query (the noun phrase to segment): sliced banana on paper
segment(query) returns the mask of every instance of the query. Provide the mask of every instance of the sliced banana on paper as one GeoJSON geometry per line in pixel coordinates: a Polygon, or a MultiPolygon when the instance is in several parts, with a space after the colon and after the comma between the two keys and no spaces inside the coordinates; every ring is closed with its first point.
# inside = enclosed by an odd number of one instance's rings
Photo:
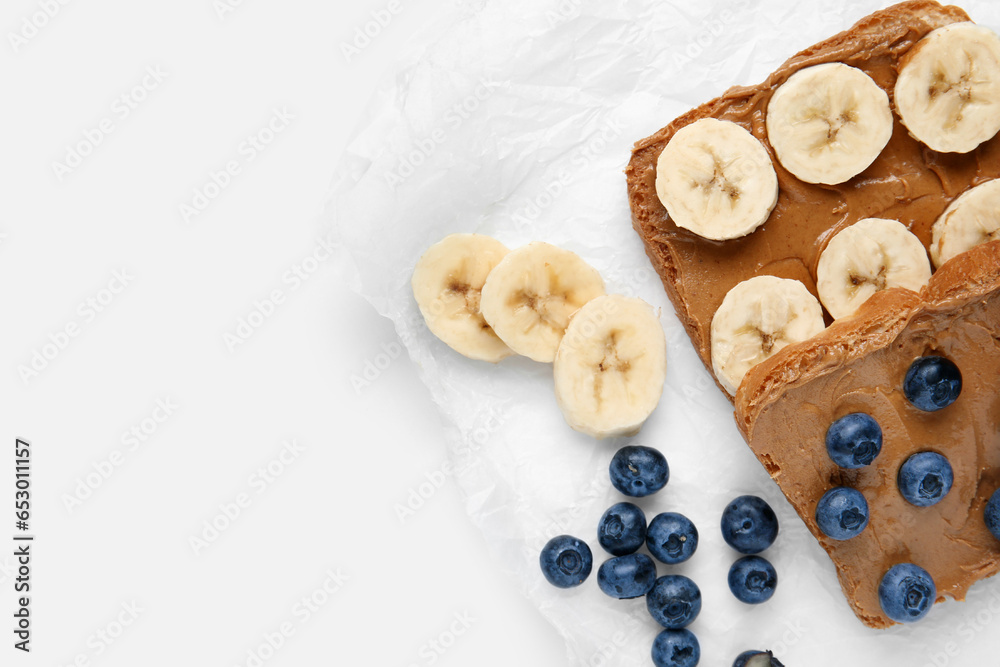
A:
{"type": "Polygon", "coordinates": [[[920,240],[898,221],[874,218],[859,221],[837,233],[830,241],[820,256],[817,269],[817,289],[820,299],[832,317],[836,319],[854,314],[861,305],[876,292],[891,287],[901,287],[918,292],[930,279],[931,269],[926,250],[920,240]]]}
{"type": "Polygon", "coordinates": [[[652,307],[640,299],[616,295],[596,297],[580,309],[573,317],[558,348],[554,364],[554,374],[556,398],[568,424],[575,430],[600,438],[635,434],[659,403],[666,374],[666,343],[662,327],[652,307]]]}
{"type": "Polygon", "coordinates": [[[1000,238],[1000,179],[986,182],[967,191],[953,201],[933,225],[930,253],[935,266],[939,267],[951,258],[976,246],[1000,238]]]}
{"type": "Polygon", "coordinates": [[[738,284],[728,292],[713,318],[711,328],[711,353],[714,372],[720,383],[733,396],[746,373],[753,367],[789,345],[807,340],[825,329],[822,309],[818,301],[800,281],[766,275],[754,277],[738,284]]]}
{"type": "Polygon", "coordinates": [[[570,319],[574,312],[593,299],[606,293],[604,283],[599,273],[574,253],[543,242],[534,242],[510,252],[500,261],[489,275],[483,287],[480,308],[485,319],[504,343],[516,352],[539,362],[552,362],[570,319]]]}
{"type": "Polygon", "coordinates": [[[902,122],[914,137],[935,151],[944,152],[967,153],[994,136],[1000,129],[1000,38],[990,29],[968,22],[950,24],[933,31],[921,40],[902,58],[895,88],[895,104],[902,122]]]}
{"type": "Polygon", "coordinates": [[[885,147],[892,135],[893,118],[887,94],[863,71],[841,63],[825,63],[800,70],[787,79],[774,93],[768,105],[766,120],[768,138],[782,166],[802,181],[815,184],[837,184],[845,182],[868,168],[885,147]]]}
{"type": "Polygon", "coordinates": [[[776,204],[778,196],[778,181],[768,153],[754,136],[735,123],[705,118],[684,127],[673,136],[658,158],[656,180],[657,195],[675,224],[708,239],[725,240],[746,236],[765,222],[776,204]]]}
{"type": "Polygon", "coordinates": [[[429,248],[417,263],[411,281],[414,297],[431,332],[448,345],[466,357],[495,363],[515,353],[495,334],[480,312],[481,291],[490,272],[509,251],[502,243],[490,237],[476,234],[452,234],[429,248]]]}

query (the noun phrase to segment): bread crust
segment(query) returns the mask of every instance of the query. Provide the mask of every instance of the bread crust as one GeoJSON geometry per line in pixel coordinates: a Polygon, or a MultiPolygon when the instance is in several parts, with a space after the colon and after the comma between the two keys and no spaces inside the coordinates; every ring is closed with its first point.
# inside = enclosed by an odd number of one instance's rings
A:
{"type": "MultiPolygon", "coordinates": [[[[877,585],[886,567],[906,559],[922,562],[938,582],[939,601],[946,596],[962,600],[971,583],[1000,571],[1000,543],[989,534],[982,519],[983,505],[1000,483],[1000,404],[987,406],[984,387],[990,374],[1000,375],[1000,241],[977,247],[943,265],[920,294],[896,288],[875,294],[855,316],[837,321],[813,339],[787,347],[749,371],[732,400],[738,428],[758,458],[834,562],[842,588],[854,613],[868,627],[884,628],[894,624],[879,608],[877,585]],[[923,415],[901,397],[902,376],[914,357],[940,353],[954,357],[969,377],[962,405],[923,415]],[[822,440],[829,422],[853,410],[870,412],[885,422],[886,446],[876,463],[861,471],[844,471],[831,464],[822,440]],[[939,505],[918,510],[901,501],[894,479],[904,456],[923,449],[940,450],[952,459],[957,485],[939,505]],[[825,536],[814,521],[815,505],[822,493],[838,484],[863,489],[872,511],[872,524],[858,537],[840,543],[825,536]],[[960,419],[965,431],[947,421],[960,419]],[[953,443],[941,435],[954,431],[953,443]]],[[[625,172],[633,225],[680,319],[708,371],[712,374],[710,321],[726,292],[740,282],[762,273],[801,280],[814,295],[816,263],[829,237],[865,216],[899,219],[928,247],[933,223],[950,202],[973,185],[1000,177],[1000,139],[995,137],[967,156],[943,155],[926,149],[908,134],[895,113],[893,139],[870,169],[840,187],[803,184],[782,168],[765,136],[767,101],[778,86],[800,69],[825,62],[842,62],[863,69],[892,97],[900,60],[930,30],[970,19],[963,10],[928,0],[909,0],[867,16],[849,29],[797,53],[757,86],[739,86],[677,118],[655,134],[637,142],[625,172]],[[674,225],[655,192],[656,163],[664,146],[679,129],[702,118],[718,118],[738,123],[759,138],[771,157],[783,189],[774,212],[761,228],[745,238],[720,243],[703,239],[674,225]]]]}
{"type": "MultiPolygon", "coordinates": [[[[687,276],[693,263],[699,261],[720,263],[718,272],[698,273],[699,282],[709,279],[726,285],[725,291],[741,281],[762,273],[781,273],[776,271],[733,268],[737,262],[733,256],[755,243],[758,238],[783,234],[785,228],[771,229],[790,204],[788,194],[783,192],[778,208],[765,225],[746,238],[725,242],[711,242],[678,228],[670,219],[655,191],[655,175],[657,160],[665,145],[679,129],[703,118],[721,118],[737,122],[762,141],[784,183],[792,177],[780,165],[766,137],[764,122],[768,100],[774,89],[800,69],[825,62],[837,61],[861,67],[876,52],[885,51],[892,64],[916,42],[934,28],[970,19],[961,8],[941,5],[931,0],[910,0],[882,10],[862,19],[850,29],[801,51],[788,60],[764,81],[756,85],[732,87],[722,95],[682,115],[654,134],[635,143],[630,161],[625,171],[633,227],[643,241],[646,253],[658,274],[679,318],[709,372],[713,374],[710,350],[710,317],[721,302],[724,293],[705,296],[696,292],[697,284],[687,276]],[[684,250],[695,247],[695,260],[685,256],[684,250]],[[736,248],[729,255],[724,251],[727,247],[736,248]]],[[[789,260],[802,262],[802,267],[787,267],[781,277],[801,279],[814,294],[815,263],[818,250],[809,249],[789,260]]],[[[907,133],[895,118],[894,140],[907,133]]],[[[925,243],[929,244],[929,222],[926,230],[915,230],[925,243]]],[[[820,241],[829,230],[821,226],[812,235],[820,241]]],[[[803,188],[808,192],[822,189],[815,186],[803,188]]]]}

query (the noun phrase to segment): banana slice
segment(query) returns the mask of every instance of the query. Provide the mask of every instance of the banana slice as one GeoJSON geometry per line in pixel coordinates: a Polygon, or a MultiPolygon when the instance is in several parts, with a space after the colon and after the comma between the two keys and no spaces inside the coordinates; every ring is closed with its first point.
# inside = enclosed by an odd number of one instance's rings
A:
{"type": "Polygon", "coordinates": [[[967,191],[953,201],[933,225],[930,252],[934,265],[939,267],[953,257],[978,245],[1000,238],[1000,179],[986,182],[967,191]]]}
{"type": "Polygon", "coordinates": [[[454,234],[431,246],[418,261],[411,279],[413,293],[422,314],[431,332],[448,345],[466,357],[495,363],[514,353],[494,332],[480,313],[480,294],[488,275],[509,251],[501,242],[487,236],[472,234],[454,234]]]}
{"type": "Polygon", "coordinates": [[[597,438],[636,434],[660,401],[666,374],[666,345],[664,332],[651,306],[640,299],[616,295],[597,297],[585,305],[573,316],[556,354],[554,368],[556,398],[567,422],[574,429],[597,438]]]}
{"type": "Polygon", "coordinates": [[[1000,131],[1000,38],[990,29],[968,22],[950,24],[933,31],[921,40],[902,58],[895,88],[895,104],[902,122],[914,137],[935,151],[968,153],[1000,131]]]}
{"type": "Polygon", "coordinates": [[[720,383],[731,395],[735,394],[745,374],[754,366],[772,356],[788,345],[806,340],[825,330],[821,305],[800,281],[763,275],[739,283],[729,291],[713,318],[711,329],[711,353],[714,372],[720,383]]]}
{"type": "Polygon", "coordinates": [[[876,292],[891,287],[901,287],[918,292],[930,279],[931,269],[927,254],[920,240],[898,221],[874,218],[859,221],[837,233],[830,241],[820,256],[817,269],[817,289],[820,299],[832,317],[836,319],[854,314],[861,305],[876,292]]]}
{"type": "Polygon", "coordinates": [[[499,262],[489,275],[482,290],[481,310],[485,319],[504,343],[516,352],[539,362],[552,362],[571,316],[581,307],[592,299],[605,294],[604,283],[599,273],[574,253],[543,242],[534,242],[510,252],[499,262]]]}
{"type": "Polygon", "coordinates": [[[825,63],[800,70],[787,79],[774,93],[768,105],[766,123],[768,138],[782,166],[802,181],[815,184],[837,184],[845,182],[868,168],[885,147],[892,135],[893,118],[887,94],[866,74],[860,70],[841,63],[825,63]]]}
{"type": "Polygon", "coordinates": [[[741,237],[751,233],[767,219],[776,204],[778,196],[778,182],[770,157],[760,142],[747,131],[735,123],[706,118],[697,121],[679,130],[671,139],[658,158],[656,181],[657,195],[675,224],[708,239],[725,240],[741,237]]]}

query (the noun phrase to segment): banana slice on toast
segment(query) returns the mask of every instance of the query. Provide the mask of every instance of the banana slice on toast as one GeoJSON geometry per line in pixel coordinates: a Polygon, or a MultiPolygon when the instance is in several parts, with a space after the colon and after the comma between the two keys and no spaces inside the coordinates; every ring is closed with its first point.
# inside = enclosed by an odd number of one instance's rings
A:
{"type": "Polygon", "coordinates": [[[899,221],[868,217],[836,233],[820,256],[817,269],[817,291],[824,306],[834,319],[853,315],[862,304],[877,291],[892,287],[900,287],[917,291],[927,284],[932,273],[926,250],[920,240],[899,221]]]}
{"type": "Polygon", "coordinates": [[[822,309],[819,302],[800,281],[763,275],[739,283],[728,292],[713,318],[711,328],[711,354],[714,372],[720,383],[730,395],[734,395],[749,369],[775,354],[787,345],[807,340],[825,329],[822,309]]]}
{"type": "Polygon", "coordinates": [[[791,76],[775,91],[768,104],[766,123],[768,138],[782,166],[799,179],[808,183],[833,185],[845,182],[867,169],[884,149],[892,135],[893,118],[887,94],[862,70],[840,63],[825,63],[800,70],[791,76]]]}
{"type": "Polygon", "coordinates": [[[732,122],[706,118],[697,121],[679,130],[661,152],[657,163],[656,192],[671,218],[679,226],[711,240],[726,240],[745,236],[765,222],[776,204],[778,196],[778,182],[770,157],[760,142],[744,128],[732,122]]]}
{"type": "Polygon", "coordinates": [[[1000,179],[995,179],[977,186],[967,191],[953,201],[933,225],[930,253],[935,266],[939,267],[955,256],[970,249],[974,246],[1000,238],[1000,179]]]}
{"type": "Polygon", "coordinates": [[[896,107],[902,122],[913,136],[933,150],[941,152],[968,153],[997,134],[1000,129],[1000,37],[990,29],[970,22],[962,22],[945,26],[931,32],[916,44],[901,60],[894,95],[896,107]]]}

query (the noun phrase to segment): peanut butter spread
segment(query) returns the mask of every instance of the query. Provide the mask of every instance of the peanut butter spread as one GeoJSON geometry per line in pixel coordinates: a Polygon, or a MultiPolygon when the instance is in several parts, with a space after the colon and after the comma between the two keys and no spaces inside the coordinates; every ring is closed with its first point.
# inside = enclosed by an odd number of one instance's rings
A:
{"type": "Polygon", "coordinates": [[[738,425],[757,456],[834,561],[842,587],[854,611],[867,626],[892,626],[879,605],[878,587],[881,576],[894,564],[910,561],[930,572],[939,594],[962,600],[971,584],[1000,570],[1000,542],[989,532],[983,519],[984,506],[1000,482],[1000,240],[961,254],[941,267],[920,295],[900,288],[877,292],[854,317],[837,321],[820,335],[784,351],[750,370],[736,397],[738,425]],[[914,359],[931,354],[947,357],[960,367],[963,385],[958,401],[941,411],[924,412],[911,405],[903,393],[903,378],[914,359]],[[828,457],[823,438],[833,421],[856,411],[870,414],[880,425],[883,436],[882,451],[871,465],[854,471],[840,468],[828,457]],[[899,467],[910,455],[931,450],[945,455],[954,470],[954,486],[939,504],[918,508],[903,499],[896,482],[899,467]],[[870,524],[859,536],[841,542],[823,535],[814,518],[816,503],[827,490],[839,486],[854,487],[864,494],[870,509],[870,524]]]}
{"type": "MultiPolygon", "coordinates": [[[[921,294],[894,288],[875,294],[854,317],[837,321],[819,336],[784,349],[747,373],[735,398],[737,424],[750,446],[834,562],[846,597],[860,620],[870,627],[883,628],[894,624],[881,610],[877,590],[882,575],[895,563],[912,562],[926,569],[935,580],[939,597],[962,599],[971,584],[1000,570],[1000,542],[984,527],[983,507],[1000,482],[1000,242],[992,242],[956,257],[938,270],[921,294]],[[934,413],[921,412],[908,403],[902,392],[903,377],[913,360],[928,354],[943,354],[957,364],[964,380],[961,396],[953,405],[934,413]],[[885,442],[874,464],[858,470],[841,469],[829,459],[823,442],[832,421],[853,412],[866,412],[879,421],[885,442]],[[923,450],[945,454],[954,469],[954,487],[939,504],[919,509],[903,500],[895,480],[900,466],[907,457],[923,450]],[[822,493],[836,486],[850,486],[864,493],[870,509],[870,525],[857,537],[839,543],[821,533],[813,516],[822,493]]],[[[855,178],[835,186],[807,184],[793,177],[778,161],[764,131],[768,102],[775,89],[799,69],[827,62],[843,62],[867,73],[892,98],[900,60],[930,30],[969,19],[963,10],[927,0],[912,0],[873,14],[849,30],[797,54],[759,85],[737,88],[673,121],[654,135],[637,143],[626,172],[633,222],[677,312],[701,358],[711,373],[711,319],[729,290],[746,279],[765,274],[800,280],[814,295],[818,257],[834,234],[861,219],[875,217],[899,220],[929,247],[932,225],[951,201],[971,187],[1000,176],[1000,136],[967,154],[937,154],[911,137],[895,113],[892,139],[871,166],[855,178]],[[770,155],[781,187],[777,205],[765,223],[746,237],[716,243],[675,226],[657,197],[655,183],[658,154],[678,129],[706,116],[736,122],[760,140],[770,155]]]]}
{"type": "Polygon", "coordinates": [[[914,0],[873,14],[847,31],[795,55],[760,85],[730,89],[722,96],[678,118],[657,133],[637,143],[626,172],[633,221],[679,315],[704,363],[711,371],[710,344],[711,319],[727,292],[736,284],[760,274],[800,280],[815,295],[816,265],[826,242],[845,227],[865,218],[876,217],[900,220],[929,247],[932,225],[951,201],[974,184],[1000,176],[1000,136],[966,155],[934,153],[912,138],[895,113],[892,139],[874,163],[858,176],[840,185],[820,186],[801,182],[782,167],[766,137],[765,122],[768,102],[775,89],[801,68],[829,62],[841,62],[865,71],[892,99],[899,59],[928,32],[951,23],[970,20],[963,10],[926,0],[914,0]],[[657,160],[665,145],[678,129],[706,116],[731,121],[750,131],[766,147],[778,176],[780,191],[778,202],[766,223],[743,238],[713,242],[674,225],[657,196],[655,186],[657,160]]]}

